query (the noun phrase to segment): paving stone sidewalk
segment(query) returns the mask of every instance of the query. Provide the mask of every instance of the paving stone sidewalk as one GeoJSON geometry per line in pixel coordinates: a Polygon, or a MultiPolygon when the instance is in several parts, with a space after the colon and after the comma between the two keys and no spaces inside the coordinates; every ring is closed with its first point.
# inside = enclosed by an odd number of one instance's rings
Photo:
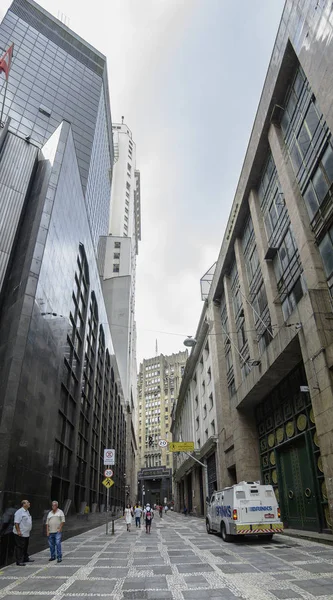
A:
{"type": "Polygon", "coordinates": [[[34,598],[48,600],[90,600],[100,598],[107,600],[245,600],[308,599],[333,600],[333,548],[317,543],[278,536],[269,544],[260,539],[239,540],[229,544],[223,543],[220,536],[206,534],[204,521],[170,512],[161,519],[155,517],[150,535],[132,525],[132,531],[128,533],[123,521],[116,522],[115,536],[106,536],[104,526],[71,538],[63,543],[63,563],[48,563],[49,553],[45,550],[34,555],[35,562],[23,567],[9,566],[0,571],[0,600],[26,600],[34,598]]]}

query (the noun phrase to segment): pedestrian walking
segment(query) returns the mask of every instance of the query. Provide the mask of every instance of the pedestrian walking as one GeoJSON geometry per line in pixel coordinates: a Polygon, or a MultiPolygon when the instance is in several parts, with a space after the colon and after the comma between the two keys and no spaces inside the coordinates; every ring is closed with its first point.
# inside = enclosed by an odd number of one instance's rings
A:
{"type": "Polygon", "coordinates": [[[15,545],[16,566],[25,566],[25,563],[34,562],[34,560],[29,558],[28,551],[29,542],[31,529],[32,529],[32,518],[29,511],[30,503],[28,500],[21,500],[21,508],[16,511],[14,517],[14,525],[13,529],[15,545]]]}
{"type": "Polygon", "coordinates": [[[151,525],[154,515],[153,511],[148,503],[145,508],[144,515],[146,526],[146,533],[149,534],[150,534],[151,529],[151,525]]]}
{"type": "Polygon", "coordinates": [[[132,509],[130,504],[127,504],[127,507],[126,507],[124,512],[125,522],[127,526],[127,531],[130,531],[132,521],[133,513],[132,509]]]}
{"type": "Polygon", "coordinates": [[[14,553],[14,535],[13,531],[14,521],[14,516],[17,509],[13,507],[15,502],[9,501],[6,509],[4,512],[2,519],[2,525],[0,531],[0,567],[8,563],[9,563],[14,553]]]}
{"type": "Polygon", "coordinates": [[[46,523],[46,533],[48,537],[49,545],[51,556],[49,561],[54,561],[57,557],[57,562],[60,563],[62,562],[62,548],[61,544],[62,540],[62,532],[63,526],[65,522],[65,516],[62,510],[59,509],[57,501],[52,501],[52,510],[48,513],[46,523]]]}
{"type": "Polygon", "coordinates": [[[142,509],[137,503],[134,510],[135,521],[136,527],[142,528],[141,527],[141,523],[142,509]]]}
{"type": "Polygon", "coordinates": [[[166,504],[164,507],[164,513],[166,514],[168,510],[168,506],[166,504]]]}
{"type": "Polygon", "coordinates": [[[163,506],[161,505],[160,504],[158,508],[159,510],[159,515],[161,519],[163,516],[163,506]]]}

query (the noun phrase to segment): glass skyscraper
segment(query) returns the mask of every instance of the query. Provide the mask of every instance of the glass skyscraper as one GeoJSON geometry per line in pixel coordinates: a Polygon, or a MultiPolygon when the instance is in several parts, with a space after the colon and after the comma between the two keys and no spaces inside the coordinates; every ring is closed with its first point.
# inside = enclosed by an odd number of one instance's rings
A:
{"type": "MultiPolygon", "coordinates": [[[[4,50],[14,41],[14,52],[4,109],[4,118],[11,116],[10,130],[23,136],[29,136],[32,142],[41,147],[63,120],[70,121],[94,245],[97,246],[99,235],[107,235],[109,214],[113,157],[112,130],[107,76],[106,57],[31,0],[14,0],[0,26],[0,45],[4,50]]],[[[4,83],[0,95],[2,103],[5,88],[4,83]]]]}

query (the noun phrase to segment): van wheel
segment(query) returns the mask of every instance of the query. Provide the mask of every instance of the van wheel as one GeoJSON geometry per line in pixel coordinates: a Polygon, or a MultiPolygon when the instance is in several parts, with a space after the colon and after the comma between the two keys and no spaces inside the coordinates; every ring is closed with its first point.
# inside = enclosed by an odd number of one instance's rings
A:
{"type": "Polygon", "coordinates": [[[221,526],[221,536],[224,542],[230,542],[232,538],[232,536],[228,534],[227,534],[225,525],[222,521],[221,526]]]}
{"type": "Polygon", "coordinates": [[[263,534],[263,539],[264,537],[265,541],[271,541],[273,539],[273,535],[275,534],[272,533],[270,534],[263,534]]]}
{"type": "Polygon", "coordinates": [[[210,527],[210,525],[208,519],[206,521],[206,530],[208,534],[212,534],[213,533],[210,527]]]}

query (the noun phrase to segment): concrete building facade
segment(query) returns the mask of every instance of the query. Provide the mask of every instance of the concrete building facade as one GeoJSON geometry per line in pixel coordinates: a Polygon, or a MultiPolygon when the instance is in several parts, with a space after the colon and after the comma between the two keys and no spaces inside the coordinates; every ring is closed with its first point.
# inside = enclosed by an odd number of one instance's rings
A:
{"type": "Polygon", "coordinates": [[[141,363],[138,378],[138,411],[139,415],[138,430],[139,465],[139,485],[138,498],[142,499],[142,491],[146,492],[150,500],[155,503],[163,502],[166,496],[168,503],[172,498],[172,478],[171,480],[173,461],[172,456],[167,447],[159,447],[159,440],[172,441],[170,429],[171,425],[171,412],[178,394],[188,355],[188,351],[182,351],[168,356],[161,354],[150,359],[146,359],[141,363]],[[156,468],[156,477],[152,476],[156,468]],[[151,485],[155,478],[155,486],[151,485]]]}
{"type": "Polygon", "coordinates": [[[115,484],[110,491],[110,506],[121,508],[125,502],[126,426],[124,396],[110,331],[97,261],[97,240],[108,229],[113,152],[105,57],[31,0],[15,0],[0,26],[0,45],[7,48],[14,40],[15,50],[9,78],[4,125],[1,129],[0,144],[1,281],[0,286],[0,511],[11,502],[18,506],[23,496],[30,498],[33,516],[40,518],[54,497],[68,510],[78,513],[87,503],[91,510],[103,510],[106,505],[106,491],[103,485],[103,450],[108,447],[116,449],[115,484]]]}
{"type": "Polygon", "coordinates": [[[187,361],[176,403],[173,408],[171,430],[173,441],[178,442],[194,441],[194,452],[193,456],[207,467],[203,467],[187,453],[174,453],[173,462],[174,497],[176,510],[183,510],[184,506],[191,512],[200,515],[205,515],[206,496],[211,495],[213,491],[217,489],[220,482],[219,471],[219,457],[217,442],[219,433],[218,424],[221,395],[215,375],[216,366],[213,362],[217,352],[212,352],[215,341],[212,335],[212,329],[209,325],[209,304],[205,301],[197,331],[195,337],[196,343],[187,361]]]}
{"type": "Polygon", "coordinates": [[[242,480],[260,480],[273,485],[281,507],[283,521],[287,527],[309,530],[329,531],[332,527],[333,490],[333,456],[332,443],[333,421],[333,330],[332,326],[333,226],[332,184],[333,180],[333,104],[331,91],[333,82],[332,6],[330,2],[299,1],[287,0],[283,13],[244,162],[217,263],[207,296],[208,332],[213,359],[214,379],[219,382],[219,411],[217,415],[218,451],[217,487],[221,488],[242,480]]]}
{"type": "Polygon", "coordinates": [[[126,124],[113,124],[114,161],[109,226],[109,235],[101,239],[100,252],[102,257],[103,289],[107,312],[118,364],[126,406],[127,438],[126,444],[127,454],[126,481],[127,496],[130,500],[136,494],[137,480],[136,460],[137,456],[137,374],[135,304],[136,282],[136,263],[141,237],[141,196],[140,173],[136,168],[136,146],[132,137],[132,133],[126,124]]]}

